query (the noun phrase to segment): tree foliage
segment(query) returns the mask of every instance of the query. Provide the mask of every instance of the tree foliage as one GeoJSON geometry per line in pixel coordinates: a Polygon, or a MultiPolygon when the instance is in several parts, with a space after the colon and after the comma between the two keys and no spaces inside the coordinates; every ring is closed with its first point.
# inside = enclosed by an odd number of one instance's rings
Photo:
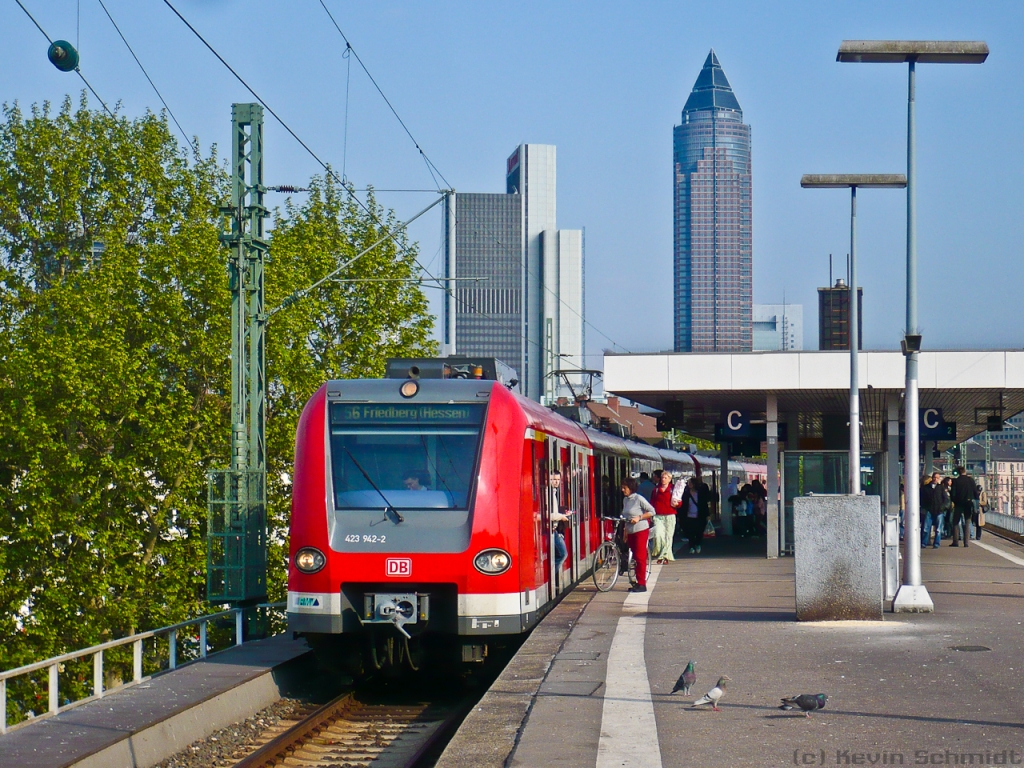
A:
{"type": "Polygon", "coordinates": [[[24,116],[17,106],[5,108],[0,134],[0,353],[0,435],[4,467],[0,495],[0,656],[5,667],[120,636],[153,623],[183,618],[198,611],[205,545],[202,536],[204,471],[223,442],[222,404],[215,393],[226,389],[222,339],[227,337],[228,302],[217,236],[225,179],[213,156],[186,161],[163,120],[150,113],[136,120],[95,112],[66,100],[55,115],[47,103],[24,116]]]}
{"type": "MultiPolygon", "coordinates": [[[[5,104],[0,131],[0,624],[0,670],[204,612],[206,471],[227,465],[229,448],[230,304],[225,251],[218,241],[228,179],[215,154],[181,149],[161,116],[115,117],[88,108],[84,96],[76,109],[68,98],[56,112],[46,103],[26,113],[5,104]]],[[[268,430],[272,539],[277,545],[271,571],[272,599],[283,599],[283,547],[295,424],[305,399],[329,377],[381,375],[386,356],[432,352],[426,303],[415,283],[331,283],[273,317],[268,327],[268,430]]],[[[324,276],[382,234],[382,223],[395,223],[371,198],[372,216],[353,205],[337,185],[317,178],[305,204],[287,204],[275,217],[267,275],[268,307],[324,276]]],[[[339,277],[412,277],[415,250],[391,241],[356,262],[339,277]]]]}

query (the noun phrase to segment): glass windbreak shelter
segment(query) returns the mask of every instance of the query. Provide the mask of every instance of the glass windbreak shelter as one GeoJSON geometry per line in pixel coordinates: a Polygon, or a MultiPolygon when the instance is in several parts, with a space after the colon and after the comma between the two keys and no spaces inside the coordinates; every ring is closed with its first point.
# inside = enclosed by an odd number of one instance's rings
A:
{"type": "MultiPolygon", "coordinates": [[[[846,494],[849,490],[849,452],[840,450],[818,450],[814,451],[784,451],[781,455],[783,518],[780,528],[780,553],[793,554],[794,539],[793,518],[793,498],[813,494],[846,494]]],[[[884,455],[880,453],[863,453],[861,457],[861,486],[866,494],[881,496],[884,509],[884,455]]]]}

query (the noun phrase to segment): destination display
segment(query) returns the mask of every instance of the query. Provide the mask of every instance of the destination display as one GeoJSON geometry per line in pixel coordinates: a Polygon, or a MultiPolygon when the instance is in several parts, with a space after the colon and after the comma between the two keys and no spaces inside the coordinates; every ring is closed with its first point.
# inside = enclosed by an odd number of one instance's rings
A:
{"type": "Polygon", "coordinates": [[[443,403],[421,404],[392,403],[386,404],[347,403],[332,403],[330,409],[332,426],[353,426],[357,424],[376,425],[414,425],[453,426],[468,425],[477,426],[481,423],[485,407],[483,404],[447,404],[443,403]]]}

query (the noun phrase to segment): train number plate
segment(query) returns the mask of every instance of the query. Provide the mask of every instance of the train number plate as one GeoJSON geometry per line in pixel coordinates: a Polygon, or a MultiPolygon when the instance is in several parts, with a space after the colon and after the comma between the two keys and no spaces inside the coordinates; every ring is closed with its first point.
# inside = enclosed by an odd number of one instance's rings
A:
{"type": "Polygon", "coordinates": [[[361,543],[382,544],[386,543],[386,535],[379,535],[365,534],[361,536],[358,534],[347,534],[344,539],[345,543],[361,543]]]}
{"type": "Polygon", "coordinates": [[[412,569],[412,560],[409,558],[387,558],[385,562],[386,566],[386,575],[390,577],[411,577],[412,569]]]}

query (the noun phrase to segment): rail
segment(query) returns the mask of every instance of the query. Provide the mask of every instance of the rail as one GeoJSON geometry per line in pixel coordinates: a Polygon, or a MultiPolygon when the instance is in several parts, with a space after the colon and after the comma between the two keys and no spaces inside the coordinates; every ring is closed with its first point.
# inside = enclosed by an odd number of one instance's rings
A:
{"type": "Polygon", "coordinates": [[[996,512],[985,512],[985,521],[986,525],[992,525],[1017,534],[1024,536],[1024,518],[1004,514],[996,512]]]}
{"type": "Polygon", "coordinates": [[[329,762],[333,765],[363,765],[368,761],[404,768],[414,768],[423,762],[426,755],[446,740],[470,711],[477,695],[454,704],[423,703],[367,704],[356,698],[355,692],[346,692],[309,714],[296,724],[232,765],[236,768],[273,768],[284,765],[300,768],[317,766],[329,762]],[[312,742],[318,746],[311,750],[303,749],[312,742]]]}
{"type": "MultiPolygon", "coordinates": [[[[108,692],[133,686],[153,677],[143,675],[143,644],[145,640],[164,636],[168,638],[168,672],[179,667],[177,647],[178,630],[198,624],[198,659],[207,658],[210,654],[207,639],[207,629],[209,622],[228,616],[234,615],[234,647],[244,644],[243,629],[244,611],[250,609],[237,607],[96,645],[9,670],[0,672],[0,735],[39,719],[50,717],[70,708],[102,698],[108,692]],[[7,680],[31,674],[44,669],[48,671],[48,711],[9,727],[7,723],[7,680]],[[63,705],[59,704],[59,672],[62,664],[90,656],[93,660],[93,695],[63,705]],[[133,679],[110,689],[104,688],[104,651],[129,645],[133,645],[133,679]]],[[[279,609],[285,607],[285,602],[259,604],[254,608],[279,609]]]]}

